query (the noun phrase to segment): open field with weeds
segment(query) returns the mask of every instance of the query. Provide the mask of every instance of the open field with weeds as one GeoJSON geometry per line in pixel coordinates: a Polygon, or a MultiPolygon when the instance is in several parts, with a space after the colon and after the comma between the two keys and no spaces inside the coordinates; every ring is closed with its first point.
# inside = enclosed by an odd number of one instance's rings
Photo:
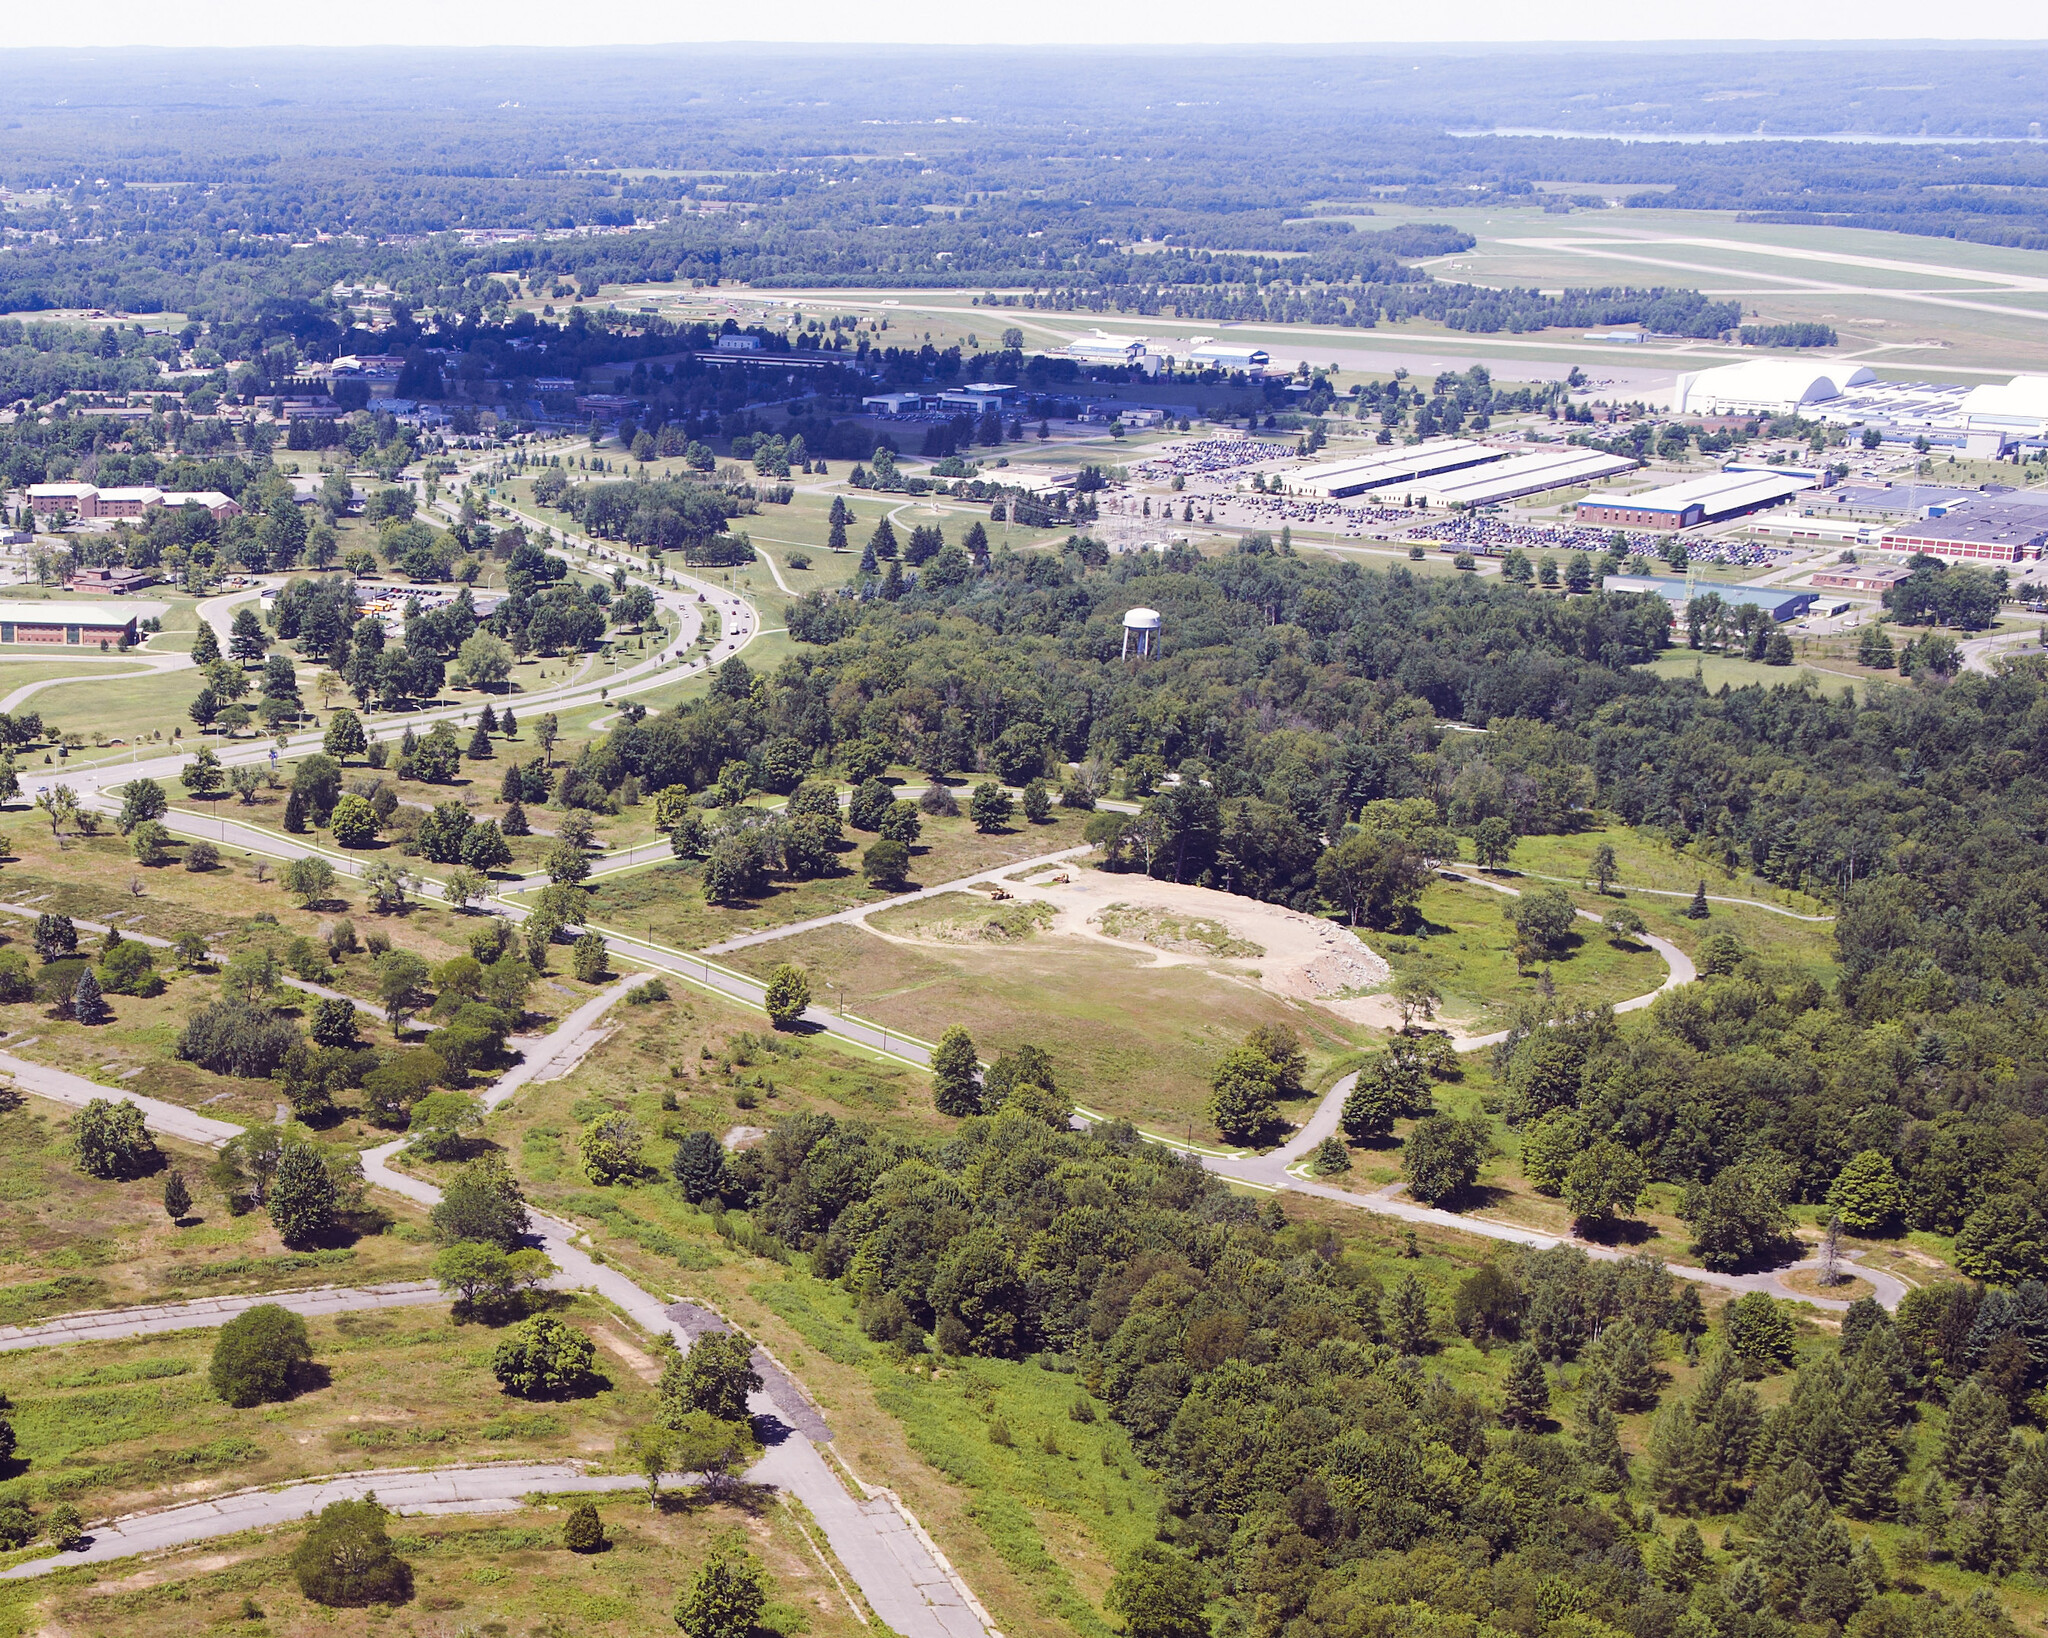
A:
{"type": "Polygon", "coordinates": [[[22,1324],[57,1313],[210,1295],[425,1278],[430,1252],[422,1212],[406,1202],[374,1196],[343,1241],[322,1249],[293,1252],[284,1247],[267,1213],[235,1215],[204,1179],[211,1153],[159,1137],[166,1164],[184,1173],[195,1201],[183,1220],[174,1224],[163,1210],[161,1173],[118,1182],[93,1178],[78,1170],[71,1138],[72,1109],[32,1097],[16,1108],[0,1112],[0,1324],[22,1324]]]}
{"type": "Polygon", "coordinates": [[[619,1352],[621,1320],[588,1296],[550,1298],[552,1310],[599,1340],[595,1379],[587,1395],[562,1401],[530,1402],[506,1395],[489,1367],[499,1328],[456,1320],[443,1306],[374,1310],[307,1321],[314,1361],[290,1400],[243,1410],[215,1396],[206,1376],[216,1331],[202,1330],[9,1353],[2,1368],[20,1443],[15,1474],[0,1483],[0,1496],[16,1496],[37,1509],[68,1499],[88,1518],[115,1515],[211,1493],[348,1470],[521,1458],[575,1458],[610,1464],[621,1437],[650,1418],[653,1389],[619,1352]]]}
{"type": "Polygon", "coordinates": [[[768,1571],[771,1595],[759,1629],[786,1637],[849,1638],[874,1630],[857,1619],[821,1557],[822,1534],[793,1504],[759,1496],[716,1506],[666,1492],[658,1510],[631,1493],[595,1498],[610,1544],[603,1552],[581,1556],[561,1546],[563,1522],[575,1498],[544,1500],[487,1519],[392,1519],[389,1526],[394,1547],[413,1569],[414,1595],[404,1606],[338,1610],[311,1604],[300,1592],[288,1565],[299,1531],[231,1537],[133,1566],[63,1573],[48,1581],[0,1583],[0,1632],[12,1637],[35,1627],[112,1638],[150,1638],[163,1632],[204,1630],[250,1638],[360,1638],[388,1632],[474,1633],[480,1638],[621,1638],[672,1628],[675,1601],[719,1541],[737,1530],[768,1571]]]}
{"type": "MultiPolygon", "coordinates": [[[[592,895],[592,923],[684,949],[700,948],[746,932],[780,926],[889,898],[893,892],[872,887],[859,872],[860,851],[875,838],[850,829],[840,852],[840,873],[806,882],[775,880],[757,898],[731,906],[709,905],[702,896],[700,862],[672,862],[608,876],[598,882],[592,895]]],[[[961,879],[1082,844],[1083,815],[1055,809],[1053,817],[1041,825],[1018,818],[994,834],[980,834],[968,819],[923,816],[922,839],[911,848],[910,888],[961,879]]]]}

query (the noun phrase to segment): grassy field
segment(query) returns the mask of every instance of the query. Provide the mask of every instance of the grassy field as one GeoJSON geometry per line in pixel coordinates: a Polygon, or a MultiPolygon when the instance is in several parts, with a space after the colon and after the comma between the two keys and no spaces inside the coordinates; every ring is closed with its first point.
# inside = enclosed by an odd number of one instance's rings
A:
{"type": "Polygon", "coordinates": [[[233,1216],[202,1180],[211,1155],[169,1139],[158,1139],[169,1163],[184,1171],[197,1199],[184,1221],[174,1225],[162,1209],[160,1175],[115,1183],[78,1172],[70,1144],[71,1109],[35,1098],[0,1115],[0,1324],[18,1324],[65,1312],[170,1298],[424,1277],[429,1255],[421,1213],[406,1203],[380,1199],[362,1226],[373,1229],[344,1244],[310,1254],[287,1252],[265,1212],[233,1216]]]}
{"type": "Polygon", "coordinates": [[[273,1638],[357,1638],[392,1632],[475,1635],[479,1638],[616,1638],[673,1629],[673,1605],[719,1538],[737,1529],[769,1572],[772,1591],[761,1631],[847,1638],[875,1630],[856,1619],[820,1555],[823,1534],[792,1505],[759,1498],[744,1505],[673,1504],[654,1511],[629,1495],[597,1499],[612,1546],[587,1557],[567,1552],[559,1542],[569,1500],[537,1503],[484,1520],[391,1520],[393,1544],[414,1570],[415,1597],[402,1608],[325,1609],[304,1600],[287,1564],[299,1532],[233,1537],[107,1574],[71,1572],[42,1583],[0,1583],[0,1632],[90,1633],[95,1638],[152,1638],[164,1632],[206,1631],[273,1638]]]}
{"type": "MultiPolygon", "coordinates": [[[[892,894],[869,886],[858,870],[860,850],[874,839],[865,833],[849,831],[842,847],[840,873],[808,882],[775,881],[759,898],[727,908],[706,903],[701,890],[701,863],[670,862],[601,879],[593,894],[592,922],[618,931],[646,936],[679,948],[699,948],[745,932],[780,926],[887,898],[892,894]]],[[[923,817],[922,840],[912,848],[910,886],[917,887],[960,879],[1082,844],[1083,815],[1058,809],[1043,825],[1015,819],[1006,829],[990,834],[978,833],[967,818],[923,817]]]]}
{"type": "Polygon", "coordinates": [[[1510,864],[1515,873],[1580,883],[1589,882],[1592,854],[1603,844],[1615,850],[1618,886],[1690,893],[1703,878],[1710,893],[1757,900],[1810,915],[1831,913],[1828,905],[1809,895],[1774,885],[1747,871],[1732,868],[1725,861],[1703,859],[1691,850],[1680,850],[1661,837],[1616,823],[1563,835],[1525,837],[1516,842],[1510,864]]]}
{"type": "Polygon", "coordinates": [[[1861,702],[1876,673],[1860,673],[1854,666],[1838,669],[1841,662],[1831,655],[1815,654],[1810,660],[1791,666],[1773,666],[1732,655],[1709,654],[1676,647],[1648,662],[1641,668],[1663,678],[1698,679],[1709,692],[1723,688],[1796,686],[1807,677],[1829,698],[1852,692],[1861,702]]]}
{"type": "Polygon", "coordinates": [[[506,1396],[489,1367],[500,1332],[490,1325],[459,1322],[441,1306],[371,1311],[308,1321],[315,1363],[294,1399],[241,1411],[214,1396],[206,1375],[216,1332],[197,1331],[18,1352],[8,1357],[7,1380],[24,1469],[0,1484],[0,1495],[19,1496],[37,1507],[69,1499],[89,1518],[168,1504],[176,1498],[362,1468],[542,1457],[612,1462],[620,1438],[652,1416],[652,1361],[624,1323],[592,1297],[553,1298],[555,1313],[592,1335],[598,1344],[596,1387],[583,1398],[538,1404],[506,1396]]]}
{"type": "Polygon", "coordinates": [[[1592,925],[1580,922],[1556,958],[1519,972],[1513,954],[1513,930],[1504,913],[1514,901],[1474,882],[1451,882],[1438,879],[1423,892],[1416,930],[1398,935],[1371,935],[1372,946],[1386,958],[1398,979],[1413,976],[1429,978],[1444,1000],[1444,1015],[1480,1032],[1498,1026],[1518,1005],[1541,996],[1546,981],[1564,1005],[1607,1005],[1656,988],[1666,974],[1662,960],[1646,946],[1614,944],[1592,925]]]}
{"type": "Polygon", "coordinates": [[[1288,1002],[1243,979],[1192,966],[1154,967],[1147,957],[1076,939],[1031,939],[1004,947],[980,941],[941,947],[893,943],[844,924],[735,952],[732,964],[762,975],[785,959],[807,967],[816,993],[860,1016],[932,1041],[953,1022],[966,1026],[985,1060],[1026,1041],[1052,1052],[1062,1091],[1087,1106],[1173,1134],[1202,1140],[1213,1136],[1204,1112],[1215,1063],[1251,1029],[1263,1023],[1285,1024],[1305,1036],[1313,1069],[1362,1043],[1365,1034],[1320,1011],[1288,1002]]]}

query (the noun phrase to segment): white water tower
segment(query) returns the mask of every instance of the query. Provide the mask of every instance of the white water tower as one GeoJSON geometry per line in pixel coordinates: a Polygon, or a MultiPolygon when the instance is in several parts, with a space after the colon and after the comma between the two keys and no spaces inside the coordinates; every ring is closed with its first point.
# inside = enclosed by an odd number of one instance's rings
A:
{"type": "Polygon", "coordinates": [[[1146,607],[1133,607],[1123,616],[1123,658],[1131,657],[1135,638],[1136,653],[1141,657],[1148,657],[1153,653],[1162,621],[1159,611],[1146,607]]]}

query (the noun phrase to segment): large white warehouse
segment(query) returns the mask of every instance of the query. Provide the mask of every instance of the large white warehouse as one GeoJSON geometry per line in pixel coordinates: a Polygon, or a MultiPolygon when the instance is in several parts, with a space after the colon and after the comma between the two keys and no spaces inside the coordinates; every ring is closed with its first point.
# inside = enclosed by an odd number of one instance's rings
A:
{"type": "Polygon", "coordinates": [[[1835,398],[1854,387],[1877,380],[1873,371],[1864,366],[1846,362],[1811,364],[1799,361],[1757,359],[1678,376],[1675,386],[1674,408],[1681,414],[1718,415],[1794,415],[1835,398]]]}

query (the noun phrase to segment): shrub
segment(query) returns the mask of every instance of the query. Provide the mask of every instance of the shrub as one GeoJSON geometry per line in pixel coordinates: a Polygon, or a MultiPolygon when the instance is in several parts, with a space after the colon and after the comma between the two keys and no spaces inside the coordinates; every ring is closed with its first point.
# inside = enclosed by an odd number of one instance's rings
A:
{"type": "Polygon", "coordinates": [[[767,1601],[767,1581],[761,1566],[744,1545],[744,1538],[734,1531],[720,1541],[678,1601],[674,1613],[676,1622],[690,1638],[749,1638],[767,1601]]]}
{"type": "Polygon", "coordinates": [[[607,1185],[636,1177],[640,1171],[643,1137],[637,1123],[625,1112],[615,1111],[593,1120],[584,1130],[580,1142],[585,1174],[593,1184],[607,1185]]]}
{"type": "Polygon", "coordinates": [[[32,999],[35,988],[34,977],[26,958],[17,950],[0,950],[0,1002],[16,1003],[32,999]]]}
{"type": "Polygon", "coordinates": [[[192,1014],[176,1045],[176,1055],[216,1074],[245,1078],[264,1078],[272,1075],[299,1037],[294,1027],[262,1008],[243,1001],[224,1001],[203,1006],[192,1014]]]}
{"type": "Polygon", "coordinates": [[[101,989],[107,993],[140,996],[153,996],[161,992],[164,984],[155,971],[153,952],[137,939],[125,939],[103,955],[97,974],[101,989]]]}
{"type": "Polygon", "coordinates": [[[337,1501],[324,1508],[304,1541],[294,1550],[289,1564],[303,1594],[308,1600],[331,1608],[401,1603],[411,1595],[411,1569],[395,1554],[385,1528],[386,1513],[371,1494],[360,1501],[337,1501]]]}
{"type": "Polygon", "coordinates": [[[602,934],[592,931],[579,936],[572,947],[572,969],[578,981],[594,984],[599,982],[606,976],[608,969],[608,947],[602,934]]]}
{"type": "Polygon", "coordinates": [[[330,1237],[337,1226],[339,1205],[334,1180],[321,1153],[305,1143],[287,1143],[282,1149],[267,1201],[268,1211],[286,1246],[296,1249],[314,1245],[330,1237]]]}
{"type": "Polygon", "coordinates": [[[45,1521],[45,1531],[52,1546],[60,1551],[72,1551],[83,1545],[85,1538],[81,1517],[76,1507],[65,1501],[52,1508],[45,1521]]]}
{"type": "Polygon", "coordinates": [[[114,1181],[141,1176],[155,1169],[162,1157],[146,1130],[141,1112],[132,1102],[93,1098],[73,1121],[73,1138],[81,1169],[93,1176],[114,1181]]]}
{"type": "Polygon", "coordinates": [[[769,1018],[775,1028],[782,1030],[791,1029],[800,1021],[811,1000],[809,977],[803,968],[785,962],[775,968],[766,987],[765,1006],[769,1018]]]}
{"type": "Polygon", "coordinates": [[[584,1333],[550,1316],[542,1315],[523,1322],[501,1341],[493,1356],[492,1369],[506,1392],[528,1399],[566,1398],[584,1390],[593,1374],[594,1345],[584,1333]]]}
{"type": "Polygon", "coordinates": [[[564,1523],[562,1541],[565,1549],[579,1553],[591,1553],[603,1550],[608,1543],[604,1525],[595,1505],[585,1500],[573,1508],[564,1523]]]}
{"type": "Polygon", "coordinates": [[[188,845],[183,864],[185,870],[194,873],[202,873],[217,868],[220,858],[218,849],[213,843],[198,839],[188,845]]]}
{"type": "Polygon", "coordinates": [[[254,1306],[227,1322],[218,1336],[209,1369],[209,1380],[215,1394],[231,1406],[242,1408],[289,1399],[298,1372],[313,1361],[305,1320],[274,1302],[254,1306]]]}
{"type": "Polygon", "coordinates": [[[442,1199],[432,1210],[430,1220],[436,1237],[444,1243],[471,1241],[490,1243],[508,1251],[515,1248],[527,1232],[526,1208],[522,1191],[500,1154],[488,1153],[466,1164],[444,1188],[442,1199]]]}

